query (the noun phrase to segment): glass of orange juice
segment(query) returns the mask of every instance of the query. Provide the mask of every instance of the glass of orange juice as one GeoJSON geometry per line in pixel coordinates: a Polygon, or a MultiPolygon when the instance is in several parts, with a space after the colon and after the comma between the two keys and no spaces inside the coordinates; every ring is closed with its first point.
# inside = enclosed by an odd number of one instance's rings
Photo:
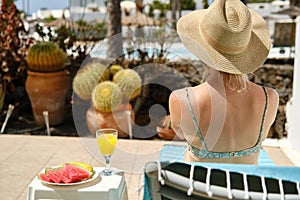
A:
{"type": "Polygon", "coordinates": [[[112,169],[110,167],[110,159],[114,151],[117,141],[118,136],[118,132],[116,129],[110,128],[106,128],[104,129],[98,129],[96,132],[96,137],[99,149],[104,157],[105,159],[106,164],[105,168],[102,173],[103,175],[108,176],[112,175],[113,173],[112,169]]]}

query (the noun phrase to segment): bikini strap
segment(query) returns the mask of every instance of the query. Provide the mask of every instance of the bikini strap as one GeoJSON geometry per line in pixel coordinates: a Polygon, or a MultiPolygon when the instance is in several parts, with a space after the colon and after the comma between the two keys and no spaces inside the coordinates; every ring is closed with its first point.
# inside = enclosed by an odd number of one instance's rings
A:
{"type": "Polygon", "coordinates": [[[197,132],[197,134],[199,137],[202,144],[202,145],[206,151],[208,151],[207,147],[204,141],[204,139],[200,131],[197,120],[196,121],[196,117],[192,107],[191,102],[189,96],[188,89],[186,86],[185,90],[186,88],[186,96],[187,102],[189,109],[190,112],[192,117],[193,122],[197,132]]]}
{"type": "Polygon", "coordinates": [[[266,86],[262,86],[263,89],[265,94],[265,99],[266,103],[265,101],[265,106],[262,119],[260,130],[259,137],[257,143],[258,144],[261,142],[263,129],[265,121],[267,109],[268,109],[268,102],[269,96],[267,91],[265,87],[266,86]]]}

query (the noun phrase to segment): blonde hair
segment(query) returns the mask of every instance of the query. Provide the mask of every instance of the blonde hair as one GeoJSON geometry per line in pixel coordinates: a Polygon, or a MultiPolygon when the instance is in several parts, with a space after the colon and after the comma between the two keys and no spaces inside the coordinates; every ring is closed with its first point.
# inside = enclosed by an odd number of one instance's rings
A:
{"type": "Polygon", "coordinates": [[[233,74],[225,72],[220,71],[220,77],[222,78],[224,86],[228,89],[237,91],[238,92],[242,92],[246,90],[247,88],[247,84],[248,78],[247,74],[233,74]]]}
{"type": "Polygon", "coordinates": [[[246,90],[247,88],[248,75],[246,74],[234,74],[221,71],[214,69],[216,68],[210,67],[204,63],[203,64],[203,72],[202,77],[204,80],[211,75],[211,72],[215,72],[218,73],[218,78],[221,83],[225,85],[223,86],[227,89],[239,92],[242,92],[246,90]]]}

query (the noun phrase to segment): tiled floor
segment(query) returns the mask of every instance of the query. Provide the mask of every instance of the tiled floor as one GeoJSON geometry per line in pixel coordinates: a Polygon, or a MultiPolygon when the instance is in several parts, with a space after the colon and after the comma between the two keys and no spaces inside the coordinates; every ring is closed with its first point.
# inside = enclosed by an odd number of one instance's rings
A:
{"type": "MultiPolygon", "coordinates": [[[[102,157],[96,146],[93,138],[61,137],[36,136],[16,135],[0,135],[0,200],[25,200],[27,196],[27,188],[29,184],[35,176],[37,172],[46,167],[59,165],[62,163],[70,161],[83,161],[91,164],[94,166],[103,166],[101,159],[102,157]]],[[[117,144],[117,148],[112,158],[112,166],[121,169],[125,171],[125,177],[128,189],[128,195],[130,200],[137,200],[142,199],[142,192],[138,196],[137,188],[142,185],[142,178],[141,173],[146,162],[158,159],[159,151],[163,145],[170,142],[165,141],[133,140],[124,140],[120,139],[117,144]]],[[[267,142],[264,148],[268,153],[277,165],[291,166],[295,165],[285,154],[289,149],[284,149],[277,143],[267,142]]]]}

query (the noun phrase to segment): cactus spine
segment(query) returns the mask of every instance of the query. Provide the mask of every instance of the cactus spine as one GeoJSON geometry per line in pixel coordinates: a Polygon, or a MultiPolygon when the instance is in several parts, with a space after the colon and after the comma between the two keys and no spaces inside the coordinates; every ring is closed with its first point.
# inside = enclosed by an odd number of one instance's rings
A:
{"type": "Polygon", "coordinates": [[[29,68],[29,70],[37,72],[55,72],[64,70],[65,68],[66,55],[63,50],[58,47],[55,43],[51,42],[40,42],[33,45],[29,48],[27,57],[26,58],[29,68]]]}
{"type": "Polygon", "coordinates": [[[122,90],[125,97],[127,99],[131,100],[138,96],[141,92],[142,81],[141,78],[137,72],[131,69],[125,69],[118,72],[117,72],[113,78],[113,82],[117,84],[121,89],[122,90]]]}
{"type": "Polygon", "coordinates": [[[89,63],[83,68],[78,71],[73,80],[73,89],[76,94],[81,98],[85,100],[87,100],[91,99],[91,95],[93,90],[99,82],[105,81],[109,80],[109,76],[110,76],[109,72],[103,64],[99,63],[89,63]]]}
{"type": "Polygon", "coordinates": [[[98,84],[92,94],[92,101],[94,106],[97,111],[108,113],[106,112],[111,112],[119,106],[122,102],[123,98],[121,89],[114,83],[110,81],[105,81],[98,84]]]}

